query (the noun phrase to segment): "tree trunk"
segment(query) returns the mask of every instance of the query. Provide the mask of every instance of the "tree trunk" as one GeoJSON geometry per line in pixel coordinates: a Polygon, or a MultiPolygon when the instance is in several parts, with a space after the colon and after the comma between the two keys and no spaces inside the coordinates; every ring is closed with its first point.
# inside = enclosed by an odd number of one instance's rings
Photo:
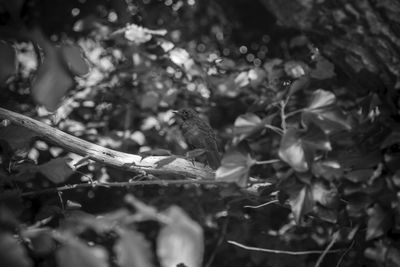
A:
{"type": "MultiPolygon", "coordinates": [[[[362,0],[354,1],[338,0],[334,1],[314,0],[260,0],[277,19],[279,24],[305,32],[312,42],[349,77],[359,86],[366,90],[385,91],[391,95],[396,94],[395,90],[400,90],[400,0],[362,0]]],[[[397,107],[397,101],[393,99],[394,103],[397,107]]]]}

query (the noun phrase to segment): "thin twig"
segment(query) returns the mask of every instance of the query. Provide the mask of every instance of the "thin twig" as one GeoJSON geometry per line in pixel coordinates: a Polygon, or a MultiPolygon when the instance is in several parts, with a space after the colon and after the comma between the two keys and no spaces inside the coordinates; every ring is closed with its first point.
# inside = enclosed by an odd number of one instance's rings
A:
{"type": "Polygon", "coordinates": [[[60,186],[60,187],[51,188],[35,191],[21,193],[21,196],[24,197],[32,196],[36,195],[60,192],[74,189],[92,187],[92,188],[101,186],[102,187],[110,188],[111,187],[129,187],[134,186],[157,185],[165,186],[174,185],[183,185],[192,184],[196,185],[205,184],[215,184],[213,185],[222,184],[228,183],[224,181],[208,180],[147,180],[145,181],[140,181],[118,182],[103,182],[85,183],[69,185],[60,186]]]}
{"type": "Polygon", "coordinates": [[[281,162],[281,160],[279,159],[273,159],[271,160],[261,161],[257,161],[256,160],[255,165],[262,165],[271,164],[279,162],[281,162]]]}
{"type": "Polygon", "coordinates": [[[284,133],[285,132],[286,132],[287,127],[286,122],[285,108],[287,103],[288,102],[283,101],[282,100],[280,104],[281,118],[281,127],[284,133]]]}
{"type": "Polygon", "coordinates": [[[353,240],[350,245],[344,252],[341,256],[337,264],[336,263],[336,267],[339,267],[347,253],[351,250],[355,243],[355,240],[353,240]]]}
{"type": "Polygon", "coordinates": [[[269,129],[279,134],[280,135],[284,134],[283,133],[283,130],[278,127],[272,126],[274,125],[267,124],[265,125],[264,126],[264,127],[269,129]]]}
{"type": "Polygon", "coordinates": [[[221,245],[225,237],[227,231],[228,221],[229,223],[229,218],[225,220],[221,233],[214,250],[212,254],[206,264],[205,267],[210,267],[212,264],[216,255],[218,247],[221,245]]]}
{"type": "Polygon", "coordinates": [[[278,203],[280,201],[278,200],[273,200],[268,202],[267,202],[257,206],[253,206],[247,205],[249,206],[243,206],[246,208],[251,208],[255,209],[263,207],[274,203],[278,203]]]}
{"type": "MultiPolygon", "coordinates": [[[[268,249],[255,247],[247,246],[237,242],[233,241],[228,241],[228,243],[232,244],[245,249],[247,250],[254,251],[271,253],[278,254],[297,255],[301,255],[320,254],[325,252],[322,250],[299,251],[294,251],[278,250],[268,249]]],[[[339,249],[335,250],[331,250],[326,253],[336,253],[342,251],[339,249]]]]}
{"type": "Polygon", "coordinates": [[[335,243],[339,237],[339,231],[335,232],[330,243],[328,245],[324,251],[320,256],[317,261],[315,265],[315,267],[319,267],[326,255],[335,243]]]}
{"type": "Polygon", "coordinates": [[[284,116],[287,118],[288,118],[298,113],[302,112],[306,110],[304,107],[303,109],[299,109],[288,113],[284,116]]]}

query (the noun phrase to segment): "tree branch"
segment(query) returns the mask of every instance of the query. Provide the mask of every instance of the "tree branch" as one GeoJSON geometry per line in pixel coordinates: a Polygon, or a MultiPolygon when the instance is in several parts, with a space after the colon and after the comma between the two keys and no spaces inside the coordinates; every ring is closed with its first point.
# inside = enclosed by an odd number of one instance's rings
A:
{"type": "Polygon", "coordinates": [[[233,245],[243,248],[247,250],[254,251],[272,253],[277,254],[296,255],[308,255],[313,254],[332,253],[337,253],[341,251],[343,251],[339,249],[335,250],[324,251],[326,250],[318,250],[300,251],[296,251],[278,250],[261,248],[248,246],[242,244],[234,241],[229,240],[227,242],[233,245]]]}
{"type": "Polygon", "coordinates": [[[224,184],[228,183],[223,181],[207,180],[146,180],[142,181],[138,181],[118,182],[103,182],[85,183],[66,185],[58,187],[54,187],[35,191],[21,193],[21,197],[26,197],[38,195],[45,194],[60,192],[71,190],[79,188],[88,188],[103,187],[107,188],[122,187],[140,186],[151,185],[160,185],[167,186],[172,185],[203,184],[211,184],[215,185],[220,184],[224,184]]]}
{"type": "Polygon", "coordinates": [[[0,118],[9,120],[14,124],[22,126],[36,133],[41,138],[48,141],[53,144],[61,147],[71,152],[75,153],[106,165],[132,172],[143,172],[151,174],[159,174],[176,177],[200,179],[214,179],[215,175],[211,169],[198,162],[193,163],[187,160],[181,158],[177,158],[170,162],[158,168],[157,163],[161,160],[168,158],[168,156],[151,156],[143,158],[138,155],[130,154],[117,151],[94,144],[63,132],[48,125],[21,114],[10,111],[6,109],[0,108],[0,118]]]}

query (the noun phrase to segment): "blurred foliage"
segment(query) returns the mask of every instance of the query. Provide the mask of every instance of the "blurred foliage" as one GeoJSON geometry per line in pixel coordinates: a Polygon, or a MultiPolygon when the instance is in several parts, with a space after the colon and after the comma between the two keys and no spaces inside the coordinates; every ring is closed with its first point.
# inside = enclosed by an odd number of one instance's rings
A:
{"type": "Polygon", "coordinates": [[[216,172],[216,179],[229,182],[226,186],[160,185],[120,188],[96,187],[96,182],[115,182],[142,179],[167,179],[162,176],[136,175],[100,165],[42,140],[39,135],[3,120],[0,129],[0,262],[5,266],[291,266],[314,265],[320,255],[289,255],[248,251],[226,243],[230,240],[256,247],[292,251],[323,250],[328,247],[340,251],[324,255],[323,266],[399,266],[400,195],[399,150],[400,136],[397,111],[383,98],[384,92],[371,93],[357,87],[302,33],[280,28],[258,1],[197,1],[193,0],[93,1],[45,1],[0,1],[0,105],[58,128],[70,134],[105,147],[140,155],[184,155],[188,147],[173,120],[172,111],[184,107],[195,108],[215,129],[223,154],[222,165],[216,172]],[[93,187],[84,187],[57,193],[39,193],[41,189],[92,182],[93,187]]]}

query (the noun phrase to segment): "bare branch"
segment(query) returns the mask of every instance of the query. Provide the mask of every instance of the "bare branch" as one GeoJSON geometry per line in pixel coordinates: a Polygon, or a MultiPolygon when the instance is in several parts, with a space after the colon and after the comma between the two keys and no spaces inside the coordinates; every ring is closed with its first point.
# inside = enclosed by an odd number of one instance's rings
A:
{"type": "MultiPolygon", "coordinates": [[[[325,251],[326,250],[319,250],[299,251],[294,251],[278,250],[268,249],[255,247],[247,246],[237,242],[233,241],[228,241],[228,243],[232,244],[245,249],[248,250],[254,251],[271,253],[278,254],[297,255],[304,255],[317,254],[321,254],[325,252],[325,251]]],[[[326,252],[327,253],[337,253],[341,251],[342,250],[338,249],[336,250],[331,250],[326,252]]]]}
{"type": "Polygon", "coordinates": [[[177,158],[165,165],[157,168],[157,162],[168,157],[166,156],[152,156],[143,158],[138,155],[130,154],[117,151],[100,146],[86,141],[56,129],[44,123],[14,112],[0,108],[0,118],[9,120],[13,123],[27,128],[38,134],[42,138],[69,151],[113,167],[129,171],[142,173],[159,174],[189,178],[204,179],[214,179],[215,175],[211,168],[205,166],[201,163],[191,162],[181,158],[177,158]]]}

